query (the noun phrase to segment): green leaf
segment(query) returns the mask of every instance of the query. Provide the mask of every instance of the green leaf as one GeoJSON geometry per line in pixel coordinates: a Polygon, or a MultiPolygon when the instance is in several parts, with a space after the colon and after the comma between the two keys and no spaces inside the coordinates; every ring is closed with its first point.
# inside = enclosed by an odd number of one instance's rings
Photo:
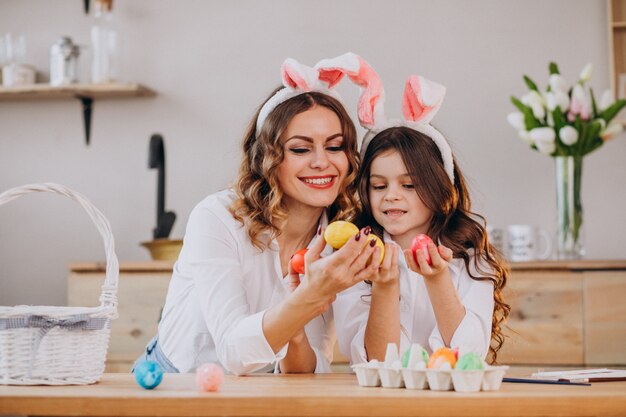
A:
{"type": "Polygon", "coordinates": [[[619,112],[626,104],[626,100],[623,99],[619,99],[621,100],[618,100],[602,112],[599,116],[607,122],[607,125],[619,112]]]}
{"type": "Polygon", "coordinates": [[[556,130],[558,134],[558,131],[567,124],[567,122],[563,113],[560,108],[560,106],[557,106],[552,112],[554,123],[555,130],[556,130]]]}
{"type": "Polygon", "coordinates": [[[529,130],[541,126],[541,124],[534,116],[531,108],[525,105],[520,101],[516,98],[512,96],[511,99],[512,103],[523,113],[526,129],[529,130]]]}
{"type": "Polygon", "coordinates": [[[581,155],[585,155],[593,151],[602,145],[603,143],[602,139],[600,138],[600,134],[602,127],[601,123],[595,121],[590,124],[590,128],[588,130],[587,137],[587,141],[584,148],[582,150],[581,155]]]}
{"type": "Polygon", "coordinates": [[[549,69],[550,75],[555,74],[560,74],[559,69],[556,63],[554,62],[550,62],[549,67],[549,69]]]}
{"type": "Polygon", "coordinates": [[[530,90],[533,90],[538,91],[538,87],[537,86],[528,76],[524,75],[523,77],[526,84],[530,90]]]}
{"type": "Polygon", "coordinates": [[[590,88],[590,92],[592,107],[593,115],[593,119],[598,118],[598,114],[596,101],[594,93],[592,88],[590,88]]]}

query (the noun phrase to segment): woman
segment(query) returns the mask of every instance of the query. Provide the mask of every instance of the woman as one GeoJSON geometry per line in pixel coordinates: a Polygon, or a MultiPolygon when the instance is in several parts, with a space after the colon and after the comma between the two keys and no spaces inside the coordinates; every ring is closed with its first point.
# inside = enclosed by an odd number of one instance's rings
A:
{"type": "Polygon", "coordinates": [[[336,74],[323,68],[310,68],[288,59],[282,66],[284,87],[275,91],[259,110],[251,124],[243,143],[243,158],[235,187],[209,196],[194,208],[188,222],[182,250],[174,270],[157,336],[150,342],[142,358],[159,361],[167,372],[189,372],[206,362],[219,362],[227,371],[238,375],[254,372],[328,372],[334,343],[334,324],[329,308],[337,293],[364,279],[366,261],[373,251],[371,246],[362,247],[361,231],[335,254],[322,253],[325,247],[321,232],[330,219],[351,217],[356,203],[354,181],[358,167],[355,127],[331,87],[342,77],[327,77],[336,74]],[[309,250],[305,258],[306,278],[301,283],[298,274],[290,272],[289,263],[292,254],[308,245],[309,250]]]}

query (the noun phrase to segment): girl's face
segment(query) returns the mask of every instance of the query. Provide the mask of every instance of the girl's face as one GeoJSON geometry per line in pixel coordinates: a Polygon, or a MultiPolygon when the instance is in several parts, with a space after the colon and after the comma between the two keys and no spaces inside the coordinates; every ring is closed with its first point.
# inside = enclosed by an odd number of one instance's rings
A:
{"type": "Polygon", "coordinates": [[[302,205],[320,208],[329,206],[336,200],[344,180],[348,174],[349,164],[345,151],[340,118],[331,110],[322,106],[315,106],[310,109],[296,115],[289,123],[283,135],[282,141],[284,148],[284,158],[278,168],[278,180],[284,194],[285,205],[289,208],[296,208],[302,205]]]}
{"type": "Polygon", "coordinates": [[[372,213],[375,219],[403,249],[408,248],[414,236],[420,233],[426,233],[433,214],[431,210],[425,206],[415,190],[407,169],[399,153],[394,150],[383,152],[371,162],[369,178],[370,186],[368,192],[372,213]]]}

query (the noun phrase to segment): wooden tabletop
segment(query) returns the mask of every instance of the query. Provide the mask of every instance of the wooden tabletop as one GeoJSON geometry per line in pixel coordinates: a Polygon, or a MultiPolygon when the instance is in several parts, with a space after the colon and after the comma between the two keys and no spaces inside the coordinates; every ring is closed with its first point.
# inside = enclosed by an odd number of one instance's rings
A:
{"type": "Polygon", "coordinates": [[[227,376],[219,393],[200,392],[194,387],[194,374],[167,374],[159,387],[151,391],[141,389],[130,374],[105,374],[100,383],[88,386],[34,387],[0,386],[0,415],[23,416],[221,416],[462,416],[626,416],[626,382],[595,383],[591,386],[572,386],[504,383],[498,392],[465,393],[359,387],[354,374],[290,375],[257,375],[241,377],[227,376]]]}
{"type": "MultiPolygon", "coordinates": [[[[550,260],[548,261],[511,262],[510,266],[513,271],[573,271],[626,270],[626,260],[580,260],[562,261],[550,260]]],[[[120,272],[171,272],[175,261],[137,261],[135,262],[124,262],[120,263],[120,272]]],[[[106,262],[82,262],[69,264],[69,269],[74,272],[104,272],[106,267],[106,262]]]]}

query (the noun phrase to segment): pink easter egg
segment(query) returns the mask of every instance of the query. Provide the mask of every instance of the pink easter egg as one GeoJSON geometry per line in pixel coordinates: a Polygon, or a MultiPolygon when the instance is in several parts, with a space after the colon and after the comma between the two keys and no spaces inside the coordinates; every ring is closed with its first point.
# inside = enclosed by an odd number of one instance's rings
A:
{"type": "Polygon", "coordinates": [[[222,383],[224,374],[222,369],[219,365],[212,363],[206,363],[197,368],[196,375],[196,384],[201,390],[205,391],[214,392],[219,390],[222,383]]]}

